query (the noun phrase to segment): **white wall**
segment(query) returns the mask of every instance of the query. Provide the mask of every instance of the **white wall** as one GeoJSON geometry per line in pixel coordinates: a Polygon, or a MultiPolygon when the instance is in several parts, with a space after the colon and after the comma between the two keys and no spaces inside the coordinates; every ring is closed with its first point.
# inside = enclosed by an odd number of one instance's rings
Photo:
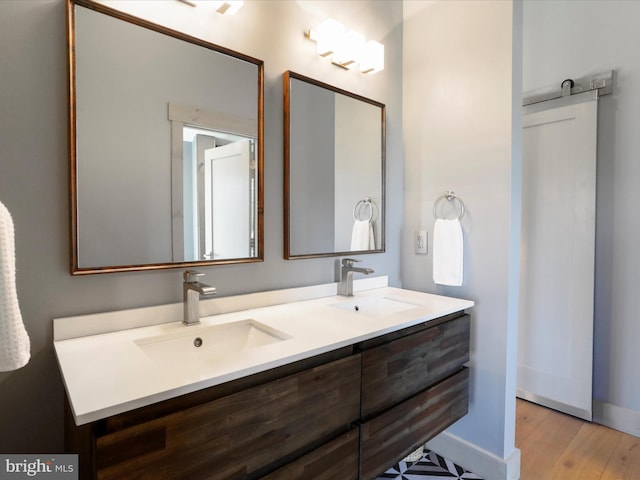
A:
{"type": "Polygon", "coordinates": [[[519,478],[519,453],[514,447],[515,415],[515,354],[517,334],[517,266],[519,242],[519,108],[515,117],[512,110],[512,93],[519,97],[520,80],[519,63],[511,58],[514,50],[519,55],[519,7],[511,2],[497,1],[405,2],[405,22],[403,31],[404,81],[405,204],[402,261],[403,287],[471,299],[477,302],[472,311],[471,366],[471,393],[469,414],[452,427],[437,443],[439,451],[486,478],[519,478]],[[426,257],[414,253],[414,231],[427,228],[431,243],[433,226],[432,206],[437,198],[448,189],[454,190],[464,201],[467,210],[462,220],[465,242],[464,283],[462,287],[442,287],[433,284],[431,246],[426,257]]]}
{"type": "Polygon", "coordinates": [[[383,177],[381,168],[371,168],[371,164],[376,165],[382,159],[380,155],[382,145],[381,116],[381,108],[343,95],[335,95],[336,117],[342,116],[342,122],[336,122],[335,130],[336,148],[335,158],[336,168],[334,182],[336,186],[335,201],[337,208],[335,213],[336,251],[350,251],[354,221],[354,208],[366,197],[371,198],[372,208],[360,206],[355,214],[358,219],[366,219],[370,214],[374,230],[374,248],[381,248],[380,220],[377,214],[382,206],[382,187],[383,177]]]}
{"type": "MultiPolygon", "coordinates": [[[[13,215],[16,233],[18,294],[26,327],[31,339],[31,363],[16,372],[0,373],[0,452],[61,452],[63,447],[63,389],[52,347],[52,319],[56,317],[177,302],[181,300],[181,270],[174,270],[71,277],[69,273],[69,229],[65,2],[61,0],[0,0],[0,62],[2,74],[0,93],[0,199],[13,215]]],[[[303,2],[277,1],[248,2],[238,15],[228,18],[200,12],[178,1],[139,2],[153,7],[154,15],[170,9],[174,28],[265,60],[265,259],[263,263],[202,268],[206,282],[216,286],[220,296],[334,281],[334,258],[287,261],[283,260],[283,179],[282,74],[287,68],[387,104],[387,229],[387,253],[362,256],[363,264],[389,276],[392,284],[400,285],[400,232],[402,205],[402,172],[401,105],[402,91],[401,36],[402,4],[392,1],[372,1],[303,2]],[[303,32],[331,15],[386,45],[386,70],[370,77],[329,65],[314,53],[315,45],[304,38],[303,32]]],[[[114,2],[124,7],[130,2],[114,2]]]]}
{"type": "Polygon", "coordinates": [[[637,368],[637,354],[640,329],[635,301],[640,280],[640,254],[636,243],[640,233],[640,218],[638,214],[640,170],[640,137],[637,132],[640,121],[640,64],[638,60],[640,2],[596,0],[578,2],[560,0],[552,2],[525,1],[523,23],[523,91],[558,85],[566,78],[576,78],[615,69],[613,94],[601,97],[599,105],[597,189],[595,318],[594,343],[594,419],[640,437],[640,385],[637,368]]]}

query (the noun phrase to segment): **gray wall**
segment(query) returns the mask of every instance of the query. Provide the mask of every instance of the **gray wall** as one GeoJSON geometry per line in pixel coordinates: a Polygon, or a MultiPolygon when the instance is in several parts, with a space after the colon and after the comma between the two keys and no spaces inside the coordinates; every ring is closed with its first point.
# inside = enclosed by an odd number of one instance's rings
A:
{"type": "Polygon", "coordinates": [[[290,117],[290,165],[289,169],[290,183],[290,254],[298,255],[336,251],[334,247],[335,230],[334,226],[335,192],[334,131],[335,108],[333,92],[296,79],[290,79],[290,96],[291,100],[290,117]]]}
{"type": "Polygon", "coordinates": [[[472,299],[477,303],[471,311],[471,387],[469,413],[450,429],[453,434],[501,460],[519,455],[514,449],[515,415],[515,350],[517,346],[517,309],[519,224],[517,161],[519,157],[519,113],[512,113],[512,95],[520,96],[519,64],[512,57],[514,50],[519,58],[519,30],[513,26],[518,19],[517,4],[503,1],[459,1],[451,2],[411,2],[413,9],[405,12],[404,49],[405,224],[402,255],[404,288],[472,299]],[[464,235],[464,281],[462,287],[445,287],[433,284],[432,275],[433,203],[450,188],[463,199],[466,208],[462,223],[464,235]],[[424,228],[429,232],[429,255],[414,254],[414,232],[424,228]]]}
{"type": "MultiPolygon", "coordinates": [[[[181,270],[70,277],[69,272],[69,226],[65,9],[63,0],[22,1],[4,0],[0,2],[0,46],[0,64],[2,68],[2,88],[0,92],[0,199],[13,215],[16,232],[18,294],[25,324],[32,342],[30,364],[17,371],[0,374],[0,452],[60,452],[63,447],[63,387],[52,348],[52,319],[57,317],[176,302],[181,301],[181,270]]],[[[392,285],[400,284],[400,236],[402,216],[402,51],[402,3],[370,1],[249,2],[235,17],[203,16],[181,2],[141,2],[152,7],[149,17],[169,12],[171,27],[265,60],[265,259],[264,263],[203,268],[206,282],[217,286],[219,296],[334,281],[334,258],[287,261],[283,260],[282,177],[282,72],[290,69],[387,104],[387,252],[363,256],[363,264],[389,276],[392,285]],[[314,54],[315,45],[304,38],[303,32],[331,16],[386,44],[386,70],[370,77],[335,67],[314,54]]],[[[125,2],[114,2],[126,9],[125,2]]]]}

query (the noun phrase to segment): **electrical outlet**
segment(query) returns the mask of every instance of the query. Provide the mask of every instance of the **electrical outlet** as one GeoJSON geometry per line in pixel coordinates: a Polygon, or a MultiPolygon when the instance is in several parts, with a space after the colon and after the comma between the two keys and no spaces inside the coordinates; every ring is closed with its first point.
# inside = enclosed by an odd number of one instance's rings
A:
{"type": "Polygon", "coordinates": [[[415,254],[427,254],[427,230],[421,230],[416,232],[415,239],[415,254]]]}

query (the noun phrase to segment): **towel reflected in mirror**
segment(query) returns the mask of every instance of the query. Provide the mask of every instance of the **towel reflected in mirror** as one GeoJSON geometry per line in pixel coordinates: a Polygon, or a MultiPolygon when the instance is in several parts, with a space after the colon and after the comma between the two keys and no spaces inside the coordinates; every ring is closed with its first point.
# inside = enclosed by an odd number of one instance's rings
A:
{"type": "Polygon", "coordinates": [[[351,251],[358,251],[371,250],[375,249],[375,238],[372,221],[368,220],[355,220],[353,225],[351,245],[351,251]]]}

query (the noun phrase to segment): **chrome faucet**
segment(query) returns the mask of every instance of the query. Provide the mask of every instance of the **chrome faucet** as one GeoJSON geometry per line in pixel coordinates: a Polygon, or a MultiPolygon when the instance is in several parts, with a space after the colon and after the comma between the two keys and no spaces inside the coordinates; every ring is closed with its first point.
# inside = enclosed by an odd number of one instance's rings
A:
{"type": "Polygon", "coordinates": [[[216,288],[199,282],[198,277],[204,276],[204,274],[193,270],[188,270],[183,273],[184,280],[183,287],[183,307],[184,313],[183,320],[183,324],[188,326],[200,324],[199,307],[199,301],[201,296],[210,296],[216,294],[216,288]]]}
{"type": "Polygon", "coordinates": [[[340,282],[338,286],[338,295],[347,296],[353,296],[353,273],[356,272],[368,275],[375,272],[370,268],[362,268],[352,266],[357,262],[361,261],[357,259],[345,258],[342,260],[341,275],[340,282]]]}

